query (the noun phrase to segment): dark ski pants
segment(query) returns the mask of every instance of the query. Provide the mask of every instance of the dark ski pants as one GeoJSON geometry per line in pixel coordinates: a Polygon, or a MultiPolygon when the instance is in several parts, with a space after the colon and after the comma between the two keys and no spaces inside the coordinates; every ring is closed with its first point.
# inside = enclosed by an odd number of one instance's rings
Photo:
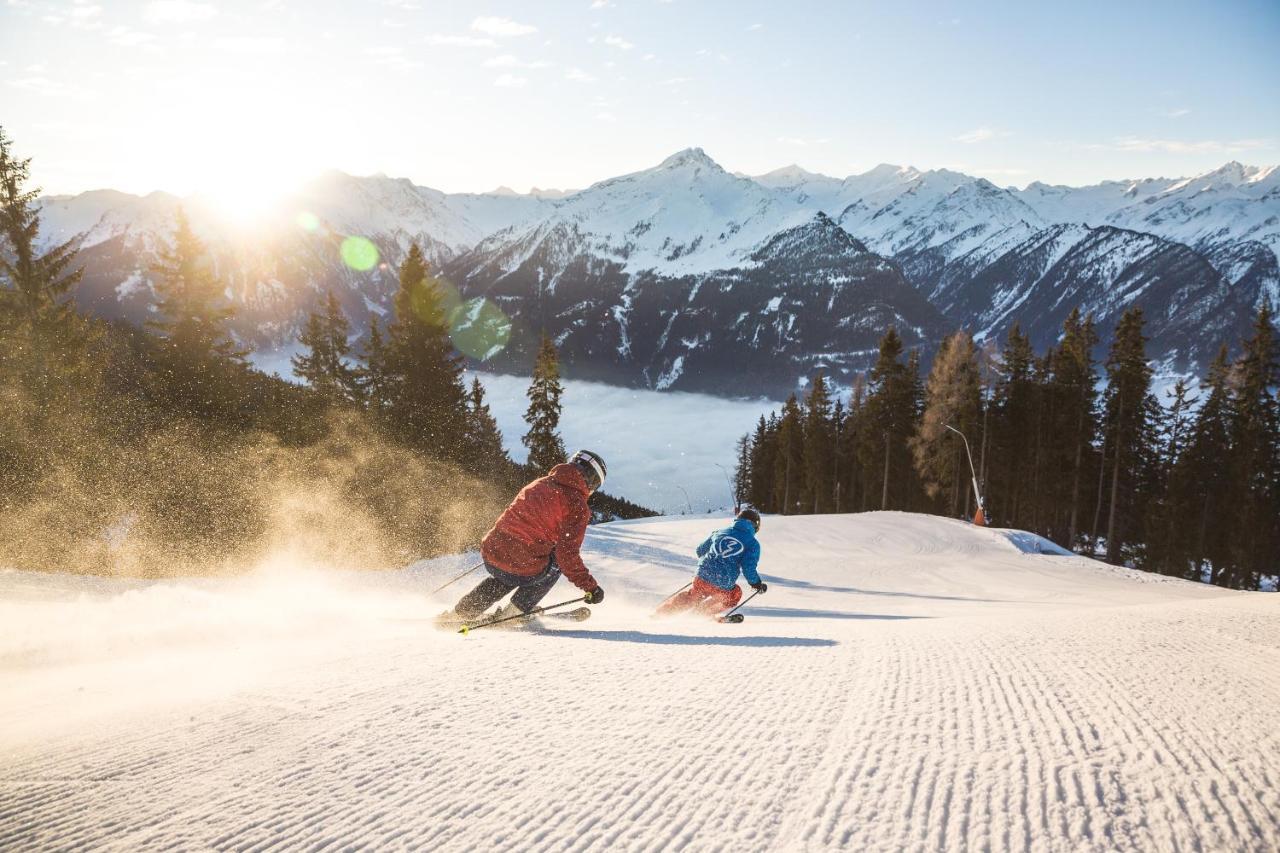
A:
{"type": "Polygon", "coordinates": [[[514,589],[518,590],[512,598],[512,603],[526,613],[537,607],[539,602],[548,594],[560,577],[561,573],[553,554],[546,569],[534,576],[523,576],[512,574],[486,563],[485,568],[490,576],[462,598],[455,607],[455,612],[469,618],[479,615],[514,589]]]}

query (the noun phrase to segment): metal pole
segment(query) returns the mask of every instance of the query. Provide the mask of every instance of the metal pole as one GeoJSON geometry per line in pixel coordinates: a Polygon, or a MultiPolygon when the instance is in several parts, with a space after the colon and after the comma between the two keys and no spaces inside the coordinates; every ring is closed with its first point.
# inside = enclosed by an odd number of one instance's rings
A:
{"type": "Polygon", "coordinates": [[[733,479],[730,475],[727,468],[722,463],[715,463],[722,471],[730,488],[730,492],[733,503],[735,515],[739,511],[740,505],[739,497],[733,479]]]}
{"type": "Polygon", "coordinates": [[[971,469],[972,485],[979,510],[983,505],[981,497],[968,441],[962,432],[949,424],[942,424],[945,428],[954,432],[961,437],[965,447],[968,460],[971,469]]]}
{"type": "Polygon", "coordinates": [[[755,591],[753,594],[742,601],[729,612],[720,617],[722,619],[726,619],[735,613],[751,600],[759,594],[759,591],[755,591]]]}
{"type": "Polygon", "coordinates": [[[491,626],[515,619],[521,619],[535,616],[553,609],[581,602],[587,599],[585,595],[578,598],[543,607],[538,607],[526,613],[522,613],[500,619],[480,623],[473,626],[464,626],[456,632],[466,635],[471,630],[491,626]]]}
{"type": "Polygon", "coordinates": [[[677,486],[684,495],[689,515],[693,515],[693,512],[690,500],[687,492],[682,485],[677,484],[677,486]]]}
{"type": "Polygon", "coordinates": [[[471,567],[439,587],[431,591],[429,594],[433,595],[443,590],[480,568],[484,565],[483,561],[471,567]]]}

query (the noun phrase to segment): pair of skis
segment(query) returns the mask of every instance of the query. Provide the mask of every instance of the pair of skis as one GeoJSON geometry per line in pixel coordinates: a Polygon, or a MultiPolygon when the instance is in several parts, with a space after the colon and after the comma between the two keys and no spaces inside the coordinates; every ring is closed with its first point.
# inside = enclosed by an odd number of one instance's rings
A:
{"type": "MultiPolygon", "coordinates": [[[[526,613],[519,613],[497,619],[491,618],[473,625],[462,624],[456,632],[465,635],[471,631],[518,620],[522,621],[534,617],[542,617],[572,621],[582,621],[590,617],[591,609],[585,606],[562,612],[550,612],[559,608],[584,601],[586,596],[543,607],[536,608],[526,613]]],[[[727,613],[717,617],[715,621],[724,624],[738,624],[744,622],[745,616],[738,611],[760,592],[756,591],[727,613]]],[[[688,584],[669,596],[667,600],[692,585],[688,584]]]]}
{"type": "MultiPolygon", "coordinates": [[[[746,599],[741,602],[728,612],[719,616],[715,617],[715,622],[723,624],[738,624],[744,622],[745,616],[738,612],[746,603],[759,594],[758,590],[746,599]]],[[[664,599],[663,604],[670,600],[692,586],[692,581],[664,599]]]]}

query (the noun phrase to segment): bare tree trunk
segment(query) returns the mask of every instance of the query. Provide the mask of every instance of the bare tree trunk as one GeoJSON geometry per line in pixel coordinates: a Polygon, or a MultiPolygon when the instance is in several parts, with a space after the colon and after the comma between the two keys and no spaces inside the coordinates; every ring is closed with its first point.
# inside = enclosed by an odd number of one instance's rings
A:
{"type": "Polygon", "coordinates": [[[791,503],[790,500],[791,476],[791,459],[789,454],[784,474],[784,495],[782,513],[784,515],[790,514],[791,503]]]}
{"type": "Polygon", "coordinates": [[[1091,551],[1096,554],[1096,541],[1098,537],[1098,528],[1100,520],[1101,506],[1105,481],[1105,456],[1107,445],[1107,438],[1104,432],[1104,440],[1100,452],[1097,494],[1091,532],[1091,551]]]}
{"type": "Polygon", "coordinates": [[[882,510],[887,509],[889,476],[890,468],[890,436],[886,431],[885,438],[885,457],[883,481],[882,492],[882,510]]]}
{"type": "Polygon", "coordinates": [[[1122,389],[1119,393],[1116,423],[1116,438],[1110,498],[1109,514],[1107,534],[1108,539],[1106,557],[1107,562],[1114,563],[1119,554],[1119,550],[1115,540],[1117,508],[1118,486],[1122,448],[1120,433],[1123,423],[1123,411],[1124,399],[1122,389]]]}
{"type": "Polygon", "coordinates": [[[1077,430],[1075,436],[1075,452],[1073,468],[1073,478],[1068,538],[1064,546],[1073,551],[1077,530],[1079,492],[1082,461],[1082,438],[1084,415],[1082,408],[1079,414],[1077,430]]]}

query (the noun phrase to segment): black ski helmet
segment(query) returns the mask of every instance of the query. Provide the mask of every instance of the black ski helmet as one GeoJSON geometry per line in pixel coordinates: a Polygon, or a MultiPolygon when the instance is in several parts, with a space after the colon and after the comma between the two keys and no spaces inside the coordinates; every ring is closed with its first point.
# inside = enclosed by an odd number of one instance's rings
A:
{"type": "Polygon", "coordinates": [[[761,527],[761,515],[756,509],[749,507],[744,507],[738,513],[736,519],[746,519],[752,523],[757,534],[761,527]]]}
{"type": "Polygon", "coordinates": [[[573,464],[581,470],[589,488],[594,491],[600,488],[603,484],[607,474],[607,470],[604,460],[600,455],[588,450],[578,450],[568,460],[569,464],[573,464]]]}

